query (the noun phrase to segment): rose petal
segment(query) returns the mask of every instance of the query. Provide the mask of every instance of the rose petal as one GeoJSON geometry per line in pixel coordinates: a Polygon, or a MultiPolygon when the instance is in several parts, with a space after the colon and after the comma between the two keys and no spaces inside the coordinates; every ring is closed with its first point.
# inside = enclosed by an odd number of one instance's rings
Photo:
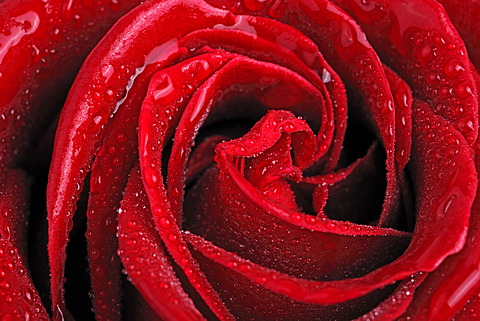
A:
{"type": "Polygon", "coordinates": [[[19,253],[18,249],[5,239],[0,239],[0,317],[4,320],[49,320],[49,317],[27,271],[27,267],[25,266],[23,256],[19,253]]]}
{"type": "Polygon", "coordinates": [[[196,6],[196,13],[186,9],[189,5],[172,6],[168,3],[154,3],[150,2],[138,7],[122,19],[96,49],[91,53],[77,79],[64,108],[59,124],[47,192],[47,200],[50,226],[49,231],[50,238],[49,251],[52,279],[52,298],[54,306],[58,304],[60,310],[65,310],[62,295],[63,274],[66,242],[77,199],[93,157],[105,132],[105,125],[129,91],[134,80],[150,65],[155,63],[158,56],[163,53],[162,59],[166,59],[169,51],[179,52],[173,40],[176,36],[194,29],[221,23],[228,24],[229,17],[225,17],[225,12],[220,10],[216,11],[207,6],[196,6]],[[168,25],[175,22],[177,28],[160,33],[156,32],[157,23],[168,25]],[[140,12],[151,17],[147,23],[134,19],[140,12]],[[186,23],[192,15],[196,17],[198,24],[186,23]],[[177,21],[185,21],[181,26],[177,21]],[[123,65],[125,61],[129,62],[128,66],[123,65]],[[118,99],[110,99],[112,95],[118,99]],[[178,19],[185,15],[185,19],[178,19]]]}
{"type": "Polygon", "coordinates": [[[480,39],[478,35],[478,31],[480,26],[478,19],[477,19],[480,13],[480,5],[477,1],[449,0],[438,0],[438,2],[442,4],[448,14],[449,17],[457,29],[467,47],[469,56],[470,58],[478,69],[480,66],[480,39]]]}
{"type": "Polygon", "coordinates": [[[366,314],[354,320],[355,321],[373,321],[377,320],[382,321],[389,321],[398,320],[397,318],[403,315],[411,303],[416,289],[421,285],[427,274],[421,272],[414,275],[410,278],[403,280],[389,297],[374,309],[366,314]]]}
{"type": "Polygon", "coordinates": [[[478,236],[480,228],[480,194],[477,194],[472,210],[469,225],[468,233],[466,243],[462,250],[457,254],[447,258],[436,270],[429,275],[422,286],[419,290],[415,300],[411,305],[405,317],[415,318],[415,320],[443,320],[453,318],[456,314],[478,290],[480,286],[480,245],[476,238],[478,236]]]}
{"type": "Polygon", "coordinates": [[[217,247],[211,243],[194,234],[186,232],[184,236],[192,248],[192,252],[211,281],[217,287],[219,292],[235,314],[246,319],[265,320],[280,320],[284,319],[301,320],[311,320],[319,317],[319,315],[328,320],[349,320],[363,314],[375,307],[376,303],[386,297],[392,291],[393,285],[380,290],[370,292],[364,297],[336,304],[323,305],[296,301],[302,294],[297,291],[297,282],[302,284],[305,280],[292,278],[287,275],[281,275],[243,259],[234,254],[217,247]],[[252,306],[251,301],[257,302],[252,306]]]}
{"type": "Polygon", "coordinates": [[[94,6],[87,3],[52,1],[47,3],[35,1],[23,1],[11,0],[2,2],[2,9],[0,13],[0,86],[2,93],[0,100],[0,137],[3,143],[0,152],[1,166],[17,164],[24,159],[27,148],[35,142],[38,134],[54,116],[84,58],[116,20],[141,1],[122,2],[113,6],[115,10],[102,11],[100,8],[110,7],[111,2],[107,0],[98,0],[94,6]]]}
{"type": "MultiPolygon", "coordinates": [[[[89,251],[90,274],[92,282],[93,300],[97,318],[110,318],[114,316],[118,319],[120,314],[119,307],[120,294],[119,287],[120,262],[116,254],[117,246],[115,224],[111,224],[116,220],[116,211],[120,204],[124,187],[126,186],[128,174],[133,166],[133,162],[138,156],[137,128],[141,104],[147,90],[150,79],[157,69],[175,62],[181,57],[183,58],[183,50],[177,48],[177,50],[167,50],[157,56],[154,63],[147,65],[130,86],[127,95],[117,102],[117,110],[107,127],[105,137],[93,163],[92,167],[89,202],[87,212],[88,219],[87,226],[87,239],[89,251]],[[105,282],[113,285],[104,290],[105,282]],[[106,272],[103,266],[112,266],[106,272]]],[[[112,91],[109,101],[116,101],[112,91]]]]}
{"type": "MultiPolygon", "coordinates": [[[[297,114],[303,116],[317,126],[320,121],[322,126],[332,127],[327,125],[321,93],[297,74],[287,69],[268,63],[260,62],[244,57],[238,57],[225,64],[225,66],[203,84],[194,95],[185,110],[183,114],[175,134],[168,170],[168,187],[174,211],[180,212],[184,179],[183,173],[189,153],[189,149],[195,137],[195,133],[210,113],[212,118],[218,115],[238,114],[238,110],[226,109],[222,103],[236,96],[244,96],[249,95],[266,107],[259,110],[249,108],[243,111],[242,115],[246,117],[250,115],[254,117],[265,108],[285,108],[293,110],[297,114]],[[291,96],[288,100],[280,93],[290,91],[291,96]],[[218,92],[225,93],[219,97],[218,92]]],[[[308,161],[303,167],[309,166],[308,161]]],[[[321,136],[316,139],[321,141],[321,136]]]]}
{"type": "Polygon", "coordinates": [[[6,176],[5,189],[0,192],[0,312],[0,316],[6,320],[19,318],[45,320],[49,319],[35,286],[32,282],[31,277],[27,271],[27,242],[28,202],[30,197],[29,184],[29,180],[27,176],[23,171],[17,170],[9,170],[6,176]]]}
{"type": "Polygon", "coordinates": [[[27,248],[28,244],[27,236],[28,229],[27,229],[29,209],[27,204],[30,200],[30,188],[29,179],[24,171],[18,170],[9,170],[6,174],[6,178],[5,187],[0,192],[0,237],[11,242],[11,245],[17,249],[23,258],[27,258],[27,248]]]}
{"type": "Polygon", "coordinates": [[[395,156],[398,166],[397,171],[400,172],[404,169],[409,159],[411,150],[412,126],[412,121],[411,116],[412,110],[412,93],[410,87],[396,73],[391,70],[388,66],[384,65],[383,67],[393,95],[395,108],[395,129],[396,133],[395,150],[395,156]]]}
{"type": "Polygon", "coordinates": [[[468,302],[463,308],[456,316],[450,320],[452,321],[468,321],[473,320],[479,317],[480,313],[480,298],[478,294],[472,296],[470,300],[468,302]]]}
{"type": "MultiPolygon", "coordinates": [[[[360,296],[374,289],[420,271],[433,271],[448,255],[458,252],[464,244],[467,223],[477,184],[476,172],[468,145],[462,136],[440,116],[436,116],[423,104],[417,101],[415,105],[413,152],[413,163],[417,165],[413,169],[418,208],[416,229],[409,247],[403,255],[393,262],[362,277],[346,280],[317,283],[313,294],[299,285],[296,289],[301,298],[308,294],[309,300],[326,303],[324,300],[344,300],[360,296]],[[443,160],[434,161],[435,155],[447,155],[443,160]],[[458,167],[465,169],[465,175],[458,176],[458,167]],[[443,188],[432,189],[427,187],[434,186],[433,181],[443,188]],[[449,230],[441,230],[441,226],[449,226],[449,230]]],[[[298,225],[308,229],[307,224],[301,223],[302,215],[275,206],[245,182],[232,165],[222,161],[221,165],[230,177],[218,180],[223,184],[229,184],[229,188],[223,187],[221,193],[213,193],[217,179],[212,174],[207,185],[211,191],[196,195],[212,195],[230,200],[225,202],[229,207],[229,213],[255,213],[255,220],[259,220],[259,214],[263,211],[268,212],[269,231],[277,238],[286,230],[292,231],[293,226],[298,225]],[[276,216],[289,223],[291,227],[275,230],[276,216]],[[244,209],[249,203],[256,204],[262,211],[252,208],[244,209]],[[234,185],[238,186],[231,196],[228,192],[234,185]],[[237,198],[246,196],[249,200],[241,200],[237,198]]],[[[251,218],[235,219],[231,222],[244,224],[242,228],[235,227],[231,233],[227,232],[221,233],[222,221],[227,222],[224,210],[217,211],[211,205],[208,211],[204,211],[200,217],[218,212],[223,214],[210,221],[216,222],[215,229],[206,229],[202,232],[210,232],[209,239],[218,232],[218,236],[231,235],[228,239],[223,238],[218,242],[227,248],[232,235],[254,235],[254,243],[233,250],[247,257],[259,240],[259,234],[252,229],[263,224],[257,223],[250,225],[251,218]],[[251,229],[248,233],[242,232],[251,229]]],[[[295,253],[308,253],[308,251],[298,251],[298,246],[305,242],[307,234],[301,236],[302,242],[295,245],[295,253]]],[[[270,259],[279,257],[280,253],[275,256],[262,257],[260,261],[264,265],[270,259]]],[[[202,225],[202,221],[195,221],[191,226],[199,229],[202,225]]],[[[289,241],[279,243],[288,247],[289,241]]],[[[208,204],[206,198],[199,204],[208,204]]],[[[271,242],[262,242],[263,248],[271,242]]],[[[238,244],[238,238],[232,245],[238,244]]],[[[280,268],[277,261],[274,266],[280,268]]],[[[221,203],[213,201],[212,205],[221,203]]],[[[355,244],[359,244],[357,236],[355,244]]],[[[375,230],[363,229],[370,232],[375,230]]],[[[275,251],[271,248],[267,252],[275,251]]]]}
{"type": "MultiPolygon", "coordinates": [[[[192,231],[200,234],[232,251],[239,253],[257,262],[298,275],[308,276],[312,278],[342,278],[345,274],[352,275],[366,273],[364,269],[368,269],[375,265],[381,266],[401,254],[408,239],[408,235],[385,229],[376,231],[382,237],[374,238],[374,229],[364,231],[364,235],[371,236],[359,240],[362,227],[346,223],[339,227],[340,222],[318,220],[314,217],[290,211],[279,204],[275,205],[253,186],[258,182],[256,177],[249,183],[244,177],[241,183],[235,175],[245,175],[249,178],[249,171],[257,172],[255,158],[263,159],[261,155],[279,151],[275,148],[281,140],[281,132],[285,127],[282,122],[269,120],[276,112],[270,112],[267,116],[253,127],[251,132],[240,139],[219,145],[217,159],[221,171],[210,171],[194,188],[188,197],[186,213],[191,213],[186,222],[192,231]],[[363,265],[356,259],[356,255],[363,256],[365,249],[373,258],[363,265]],[[337,232],[341,234],[357,233],[355,242],[347,236],[329,234],[337,232]],[[382,249],[382,254],[376,258],[374,253],[377,246],[382,249]],[[389,256],[385,256],[384,248],[392,246],[389,256]],[[235,172],[225,171],[230,165],[235,168],[235,172]],[[250,190],[246,191],[247,187],[238,188],[237,184],[248,185],[250,190]],[[349,248],[339,253],[336,248],[349,248]],[[300,224],[304,215],[307,224],[300,224]],[[309,262],[307,267],[301,262],[309,262]],[[254,142],[247,146],[246,141],[254,142]],[[390,237],[382,236],[390,233],[390,237]],[[313,227],[317,233],[312,232],[313,227]],[[252,160],[247,159],[254,156],[252,160]]],[[[273,166],[263,165],[259,167],[262,177],[278,167],[276,160],[273,166]]],[[[307,139],[298,137],[305,147],[309,145],[307,139]]],[[[295,155],[295,140],[292,140],[295,155]]],[[[279,155],[276,159],[286,158],[279,155]]],[[[296,130],[301,130],[299,125],[296,130]]]]}
{"type": "MultiPolygon", "coordinates": [[[[120,256],[129,276],[136,287],[155,311],[163,317],[169,320],[205,320],[192,301],[183,290],[180,282],[174,272],[168,257],[150,215],[147,196],[144,190],[138,165],[132,170],[118,216],[119,250],[120,256]]],[[[170,238],[177,237],[171,234],[170,238]]]]}
{"type": "Polygon", "coordinates": [[[335,0],[335,2],[355,18],[365,31],[369,40],[386,63],[394,69],[410,84],[417,95],[427,101],[438,113],[446,118],[460,130],[470,144],[475,142],[478,132],[478,103],[477,90],[470,69],[470,63],[464,43],[453,25],[444,9],[436,0],[402,0],[388,1],[380,0],[370,1],[366,4],[351,1],[335,0]]]}
{"type": "MultiPolygon", "coordinates": [[[[197,284],[197,289],[202,297],[212,309],[214,313],[226,319],[233,319],[208,283],[189,253],[180,251],[176,242],[167,238],[168,232],[180,239],[178,225],[177,226],[178,215],[170,209],[171,205],[165,193],[167,192],[163,183],[163,177],[161,173],[162,151],[166,143],[166,137],[178,120],[185,106],[183,102],[190,98],[192,90],[165,91],[165,82],[174,89],[178,81],[184,79],[184,75],[181,71],[183,66],[187,73],[189,68],[200,65],[203,57],[209,60],[208,66],[213,66],[204,70],[203,77],[207,77],[231,58],[231,55],[208,55],[191,59],[170,68],[173,72],[169,74],[170,69],[159,73],[152,79],[149,90],[149,94],[144,101],[141,112],[139,134],[140,160],[143,178],[157,228],[165,232],[160,233],[170,254],[183,270],[192,271],[187,276],[190,282],[197,284]],[[155,97],[156,90],[160,90],[160,95],[155,97]],[[158,108],[162,109],[162,113],[158,113],[158,108]]],[[[200,74],[196,74],[197,78],[193,79],[197,85],[203,81],[200,74]]]]}

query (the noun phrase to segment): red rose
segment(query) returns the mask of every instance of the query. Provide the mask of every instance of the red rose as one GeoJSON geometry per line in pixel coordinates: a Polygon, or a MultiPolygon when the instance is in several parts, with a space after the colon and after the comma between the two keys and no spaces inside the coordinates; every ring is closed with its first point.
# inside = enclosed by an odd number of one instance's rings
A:
{"type": "Polygon", "coordinates": [[[0,196],[0,313],[2,320],[93,319],[92,308],[97,320],[353,320],[474,320],[479,318],[480,248],[476,239],[480,225],[479,203],[477,199],[478,74],[475,68],[480,63],[476,23],[480,7],[471,1],[399,0],[274,0],[147,1],[141,4],[112,1],[7,1],[0,2],[1,174],[0,196]]]}

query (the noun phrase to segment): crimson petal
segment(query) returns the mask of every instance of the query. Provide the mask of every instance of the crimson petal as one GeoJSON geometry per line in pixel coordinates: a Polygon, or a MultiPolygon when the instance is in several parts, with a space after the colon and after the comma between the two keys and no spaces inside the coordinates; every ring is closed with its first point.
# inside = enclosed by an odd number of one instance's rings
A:
{"type": "Polygon", "coordinates": [[[0,311],[0,315],[4,320],[24,319],[47,320],[49,319],[38,293],[27,270],[27,233],[29,190],[29,180],[27,176],[23,171],[17,170],[10,170],[6,175],[5,190],[0,191],[0,311]]]}
{"type": "Polygon", "coordinates": [[[470,144],[475,143],[478,133],[478,104],[477,89],[471,72],[470,63],[465,45],[449,18],[443,7],[436,0],[398,0],[392,1],[376,0],[363,4],[359,2],[340,0],[333,0],[341,7],[354,17],[364,30],[370,41],[387,64],[395,68],[398,73],[411,84],[416,94],[427,101],[438,113],[452,122],[462,133],[470,144]]]}
{"type": "Polygon", "coordinates": [[[413,300],[416,289],[420,286],[427,275],[428,274],[420,272],[414,275],[410,278],[403,280],[389,297],[374,309],[361,317],[354,320],[355,321],[392,321],[396,320],[403,315],[413,300]]]}
{"type": "Polygon", "coordinates": [[[447,12],[449,17],[457,29],[467,47],[470,58],[476,67],[480,68],[480,39],[477,31],[479,30],[480,25],[480,21],[477,19],[480,14],[480,5],[477,1],[451,0],[438,0],[438,2],[442,4],[447,12]]]}
{"type": "Polygon", "coordinates": [[[121,104],[122,100],[128,93],[134,80],[162,53],[167,54],[169,48],[176,52],[178,48],[172,40],[184,32],[221,23],[228,24],[230,17],[226,17],[224,11],[213,9],[205,5],[195,6],[195,13],[187,9],[190,5],[183,3],[177,7],[164,2],[158,3],[148,2],[138,7],[123,17],[90,55],[72,87],[59,122],[47,191],[47,204],[49,219],[49,252],[52,280],[52,299],[56,316],[60,317],[59,311],[66,311],[62,294],[66,244],[76,203],[88,170],[91,166],[95,152],[100,148],[99,144],[105,133],[105,126],[111,116],[121,104]],[[156,32],[157,23],[168,25],[174,23],[178,27],[174,29],[166,29],[161,33],[156,32]],[[142,12],[150,17],[147,24],[134,18],[142,12]],[[179,21],[189,21],[189,17],[196,17],[197,24],[186,23],[178,24],[179,17],[186,16],[179,21]],[[129,66],[124,65],[123,61],[129,61],[129,66]]]}
{"type": "Polygon", "coordinates": [[[27,267],[25,266],[23,256],[19,253],[18,249],[5,239],[0,239],[0,317],[4,320],[38,320],[40,321],[49,320],[49,317],[27,271],[27,267]]]}
{"type": "Polygon", "coordinates": [[[3,147],[0,152],[1,166],[6,167],[21,162],[28,147],[35,141],[35,137],[55,114],[59,104],[63,101],[69,85],[73,80],[83,60],[94,46],[117,19],[141,1],[122,2],[113,6],[112,10],[105,11],[105,7],[111,7],[111,2],[107,0],[96,1],[95,6],[91,3],[66,2],[57,0],[39,1],[10,0],[2,2],[0,14],[0,87],[2,91],[0,98],[0,133],[3,147]]]}
{"type": "Polygon", "coordinates": [[[475,294],[480,288],[480,244],[476,239],[480,231],[480,197],[478,193],[472,209],[467,239],[464,248],[457,254],[448,258],[433,272],[428,277],[418,292],[418,296],[409,309],[405,317],[409,316],[418,320],[427,320],[431,321],[451,319],[472,297],[475,301],[475,294]]]}
{"type": "MultiPolygon", "coordinates": [[[[120,256],[129,276],[136,287],[142,294],[153,309],[160,315],[168,320],[205,320],[184,291],[180,282],[176,276],[171,265],[171,261],[166,252],[152,220],[148,204],[148,199],[143,187],[138,164],[132,171],[129,180],[118,216],[119,250],[120,256]]],[[[170,233],[169,238],[173,239],[177,236],[170,233]]]]}
{"type": "Polygon", "coordinates": [[[320,317],[330,320],[348,320],[360,315],[372,309],[378,301],[385,297],[392,290],[392,286],[379,290],[370,292],[364,297],[335,304],[324,305],[320,304],[313,298],[299,290],[299,287],[305,286],[306,280],[294,278],[260,266],[242,258],[235,254],[220,248],[192,233],[185,232],[184,237],[192,248],[192,252],[211,281],[217,286],[218,290],[228,303],[230,308],[243,320],[256,319],[260,320],[269,319],[275,320],[289,318],[296,320],[311,320],[320,317]],[[253,305],[249,304],[253,299],[257,303],[253,305]]]}

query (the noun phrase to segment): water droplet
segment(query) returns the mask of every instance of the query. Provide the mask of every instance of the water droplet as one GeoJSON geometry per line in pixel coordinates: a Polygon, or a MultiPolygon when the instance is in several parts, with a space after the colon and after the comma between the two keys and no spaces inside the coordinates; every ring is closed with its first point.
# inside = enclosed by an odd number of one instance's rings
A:
{"type": "Polygon", "coordinates": [[[166,228],[170,227],[171,223],[171,222],[168,218],[164,217],[160,218],[159,222],[161,227],[166,228]]]}
{"type": "Polygon", "coordinates": [[[143,170],[143,173],[146,184],[151,187],[155,187],[158,184],[159,180],[158,175],[157,177],[157,172],[153,169],[149,167],[145,167],[143,170]]]}
{"type": "Polygon", "coordinates": [[[193,63],[192,70],[192,76],[197,80],[206,78],[210,73],[212,69],[208,61],[204,60],[198,60],[193,63]]]}
{"type": "Polygon", "coordinates": [[[461,72],[465,70],[464,67],[459,64],[455,61],[452,61],[444,67],[444,71],[446,75],[450,78],[456,78],[459,74],[461,72]]]}
{"type": "Polygon", "coordinates": [[[104,65],[101,70],[102,76],[105,77],[105,80],[107,83],[113,74],[114,72],[114,67],[111,65],[104,65]]]}
{"type": "Polygon", "coordinates": [[[351,46],[353,43],[353,36],[352,32],[350,28],[346,23],[342,23],[341,25],[341,29],[340,40],[342,46],[346,48],[347,47],[351,46]]]}
{"type": "Polygon", "coordinates": [[[332,79],[331,74],[327,69],[323,69],[322,74],[322,81],[325,83],[329,83],[332,79]]]}
{"type": "Polygon", "coordinates": [[[228,262],[227,263],[227,267],[231,268],[232,269],[236,268],[238,265],[239,264],[235,261],[230,261],[228,262]]]}
{"type": "Polygon", "coordinates": [[[118,132],[115,136],[115,137],[117,141],[117,142],[122,143],[126,141],[126,137],[124,133],[120,132],[118,132]]]}
{"type": "Polygon", "coordinates": [[[283,124],[283,130],[286,132],[291,132],[295,131],[296,127],[291,122],[287,122],[283,124]]]}
{"type": "Polygon", "coordinates": [[[176,242],[178,239],[177,235],[173,234],[174,233],[169,233],[168,236],[168,240],[171,242],[176,242]]]}
{"type": "Polygon", "coordinates": [[[465,82],[458,84],[456,87],[456,91],[457,95],[461,98],[465,98],[469,96],[473,96],[473,93],[471,88],[467,82],[465,82]]]}
{"type": "Polygon", "coordinates": [[[116,167],[120,166],[122,162],[121,158],[119,157],[114,157],[112,160],[112,165],[116,167]]]}
{"type": "Polygon", "coordinates": [[[468,131],[473,131],[475,130],[474,123],[470,118],[466,117],[465,117],[458,120],[457,120],[455,124],[457,128],[463,132],[468,131]]]}
{"type": "Polygon", "coordinates": [[[4,280],[0,282],[0,287],[6,290],[10,290],[11,288],[11,284],[6,280],[4,280]]]}
{"type": "Polygon", "coordinates": [[[393,137],[394,132],[393,127],[392,125],[388,125],[385,129],[385,133],[386,135],[391,137],[392,135],[393,137]]]}
{"type": "Polygon", "coordinates": [[[245,147],[238,145],[234,147],[234,149],[237,154],[243,155],[246,151],[245,147]]]}
{"type": "Polygon", "coordinates": [[[33,291],[28,288],[24,288],[23,291],[23,295],[28,304],[33,304],[35,300],[33,291]]]}
{"type": "Polygon", "coordinates": [[[119,0],[111,0],[110,4],[110,8],[113,10],[117,10],[121,8],[120,5],[119,0]]]}
{"type": "Polygon", "coordinates": [[[207,90],[205,89],[199,92],[197,97],[197,101],[195,106],[191,112],[188,122],[193,125],[197,124],[199,122],[209,106],[205,102],[207,94],[207,90]]]}
{"type": "Polygon", "coordinates": [[[102,120],[102,116],[95,116],[93,119],[94,123],[97,125],[99,125],[100,124],[102,120]]]}
{"type": "Polygon", "coordinates": [[[429,84],[433,85],[437,84],[439,80],[438,75],[437,73],[433,72],[429,72],[425,78],[429,84]]]}
{"type": "Polygon", "coordinates": [[[164,98],[171,94],[174,90],[173,84],[171,79],[169,75],[165,74],[163,74],[161,79],[160,81],[155,88],[152,93],[155,100],[159,100],[164,98]]]}
{"type": "Polygon", "coordinates": [[[181,252],[186,252],[187,248],[187,246],[185,244],[181,243],[177,246],[178,251],[181,252]]]}
{"type": "Polygon", "coordinates": [[[290,219],[294,222],[300,222],[302,218],[302,215],[299,213],[298,213],[294,212],[296,213],[291,213],[290,215],[290,219]]]}
{"type": "Polygon", "coordinates": [[[240,265],[240,270],[244,272],[250,271],[251,269],[251,265],[246,263],[244,263],[240,265]]]}
{"type": "Polygon", "coordinates": [[[317,222],[317,218],[311,215],[305,215],[305,219],[308,224],[316,224],[317,222]]]}
{"type": "Polygon", "coordinates": [[[90,252],[90,256],[89,258],[93,260],[97,260],[100,256],[100,252],[96,249],[92,249],[90,252]]]}
{"type": "Polygon", "coordinates": [[[426,66],[432,59],[433,53],[432,48],[429,44],[425,44],[417,53],[417,60],[422,66],[426,66]]]}
{"type": "Polygon", "coordinates": [[[244,31],[253,35],[257,35],[257,32],[253,25],[249,23],[249,16],[240,15],[239,16],[235,16],[235,18],[233,22],[233,24],[218,24],[214,26],[214,29],[231,29],[235,30],[236,29],[244,31]]]}
{"type": "Polygon", "coordinates": [[[354,226],[354,230],[357,232],[361,232],[362,231],[362,227],[357,225],[358,226],[354,226]]]}
{"type": "Polygon", "coordinates": [[[448,199],[444,206],[443,211],[444,215],[445,213],[446,215],[449,210],[453,202],[457,196],[456,194],[452,195],[451,195],[448,199]]]}
{"type": "Polygon", "coordinates": [[[326,228],[334,230],[332,229],[336,229],[336,223],[331,221],[329,221],[325,223],[326,228]]]}

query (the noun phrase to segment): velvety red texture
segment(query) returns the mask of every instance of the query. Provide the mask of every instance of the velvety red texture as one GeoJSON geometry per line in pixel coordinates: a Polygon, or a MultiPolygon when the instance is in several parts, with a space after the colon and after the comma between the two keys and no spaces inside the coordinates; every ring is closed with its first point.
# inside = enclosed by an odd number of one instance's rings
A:
{"type": "Polygon", "coordinates": [[[478,116],[479,52],[476,15],[480,10],[475,1],[397,0],[262,0],[32,1],[0,0],[0,315],[2,320],[397,320],[475,320],[479,314],[480,287],[480,203],[477,191],[479,165],[478,116]]]}

